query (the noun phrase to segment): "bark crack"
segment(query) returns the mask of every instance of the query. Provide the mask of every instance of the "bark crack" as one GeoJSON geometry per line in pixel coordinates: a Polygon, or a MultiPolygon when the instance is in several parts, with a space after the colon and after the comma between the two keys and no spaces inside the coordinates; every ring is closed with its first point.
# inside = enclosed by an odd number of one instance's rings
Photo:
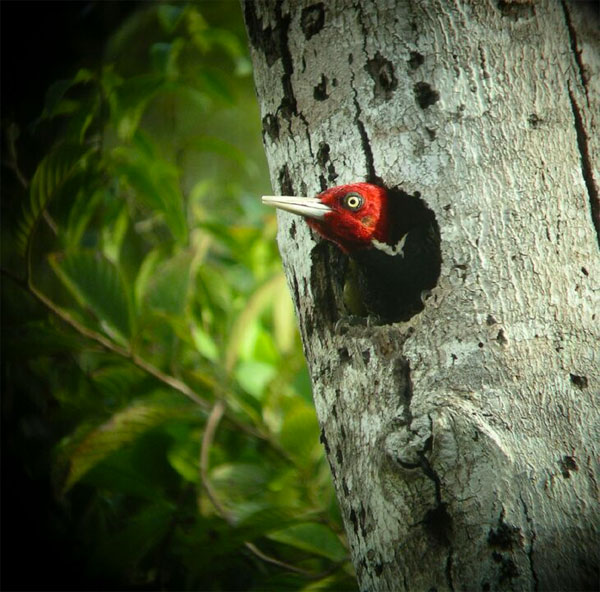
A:
{"type": "Polygon", "coordinates": [[[371,182],[375,181],[377,177],[374,165],[374,160],[369,138],[364,125],[361,119],[361,108],[357,98],[357,90],[353,87],[354,95],[353,100],[356,111],[355,120],[359,133],[363,150],[365,156],[368,180],[371,182]]]}
{"type": "Polygon", "coordinates": [[[283,97],[277,111],[288,123],[288,132],[293,139],[292,126],[292,116],[296,116],[301,120],[305,127],[310,156],[314,159],[308,123],[303,113],[298,111],[297,102],[292,83],[292,76],[294,72],[293,60],[289,46],[289,30],[291,22],[291,16],[288,12],[284,15],[282,10],[283,0],[278,0],[274,10],[278,48],[282,63],[283,69],[281,80],[283,92],[283,97]]]}
{"type": "Polygon", "coordinates": [[[290,126],[291,124],[291,116],[297,114],[297,104],[291,80],[294,70],[293,61],[289,47],[289,29],[291,18],[289,13],[283,16],[282,8],[283,0],[278,0],[274,10],[276,26],[278,37],[279,53],[282,61],[283,73],[281,80],[283,91],[283,97],[279,109],[283,117],[287,119],[290,126]]]}
{"type": "Polygon", "coordinates": [[[426,441],[423,450],[419,451],[418,454],[420,461],[420,465],[425,475],[433,481],[435,489],[435,494],[436,502],[438,507],[444,505],[441,498],[441,481],[439,477],[432,467],[425,453],[431,452],[433,441],[433,422],[431,417],[429,417],[430,423],[430,435],[426,441]]]}
{"type": "Polygon", "coordinates": [[[441,486],[441,480],[439,476],[433,468],[426,454],[432,450],[433,440],[433,419],[429,416],[431,434],[425,443],[424,449],[418,452],[421,469],[426,476],[433,481],[434,486],[436,507],[426,513],[423,523],[427,531],[440,544],[448,548],[448,552],[445,565],[445,574],[450,591],[454,592],[454,587],[452,577],[453,553],[453,549],[451,545],[452,537],[452,519],[448,511],[446,503],[442,501],[441,486]]]}
{"type": "MultiPolygon", "coordinates": [[[[362,117],[362,109],[358,100],[358,92],[355,86],[355,74],[353,69],[351,69],[351,86],[353,93],[353,101],[355,109],[355,115],[354,122],[358,129],[361,140],[362,147],[366,162],[367,176],[368,181],[374,183],[381,183],[381,179],[376,174],[373,155],[369,137],[361,117],[362,117]]],[[[359,16],[359,23],[361,27],[363,40],[363,52],[365,55],[365,63],[368,59],[368,55],[366,45],[368,33],[365,26],[365,19],[361,3],[358,3],[355,7],[359,16]]],[[[352,64],[353,58],[352,54],[349,55],[349,63],[352,64]]]]}
{"type": "Polygon", "coordinates": [[[569,95],[575,126],[578,148],[580,154],[580,158],[582,174],[588,194],[592,218],[592,222],[596,231],[597,240],[600,247],[600,198],[593,175],[593,169],[588,144],[588,139],[583,122],[582,116],[574,95],[569,84],[569,95]]]}
{"type": "Polygon", "coordinates": [[[521,493],[519,497],[523,508],[526,520],[530,530],[530,539],[529,550],[527,551],[527,555],[533,580],[534,588],[533,587],[534,592],[538,592],[539,587],[539,583],[536,571],[534,565],[533,555],[534,553],[534,544],[536,540],[536,536],[531,517],[529,515],[528,508],[526,504],[523,499],[521,493]]]}
{"type": "Polygon", "coordinates": [[[452,579],[452,570],[453,556],[453,552],[452,548],[450,548],[446,562],[446,567],[445,571],[448,584],[450,591],[454,592],[454,587],[452,579]]]}
{"type": "Polygon", "coordinates": [[[581,55],[581,50],[578,49],[577,35],[570,16],[565,0],[561,0],[561,4],[563,9],[564,14],[569,36],[571,48],[578,70],[580,81],[585,92],[587,102],[589,105],[588,86],[588,77],[587,77],[581,55]]]}

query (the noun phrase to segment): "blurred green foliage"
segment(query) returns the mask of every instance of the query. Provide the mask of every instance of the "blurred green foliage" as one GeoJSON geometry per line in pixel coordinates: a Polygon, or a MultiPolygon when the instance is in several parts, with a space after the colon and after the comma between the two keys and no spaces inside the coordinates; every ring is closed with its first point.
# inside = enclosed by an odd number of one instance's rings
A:
{"type": "MultiPolygon", "coordinates": [[[[35,485],[51,472],[55,498],[48,504],[48,523],[39,525],[72,567],[64,576],[64,587],[215,590],[354,590],[354,580],[313,407],[308,377],[275,242],[275,217],[262,209],[258,198],[268,183],[239,5],[230,3],[149,4],[134,12],[109,41],[103,64],[94,70],[84,68],[51,86],[33,134],[51,124],[61,131],[29,181],[22,178],[22,209],[4,217],[2,239],[4,453],[13,455],[35,485]]],[[[18,174],[17,128],[9,128],[9,155],[18,174]]]]}

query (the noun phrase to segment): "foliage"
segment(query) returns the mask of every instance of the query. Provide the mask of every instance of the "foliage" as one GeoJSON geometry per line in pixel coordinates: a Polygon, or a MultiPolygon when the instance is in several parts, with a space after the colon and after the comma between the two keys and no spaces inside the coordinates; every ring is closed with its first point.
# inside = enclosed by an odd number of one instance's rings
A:
{"type": "Polygon", "coordinates": [[[335,499],[323,454],[295,322],[275,246],[275,217],[261,209],[256,196],[267,185],[247,54],[238,29],[209,25],[203,13],[218,10],[213,4],[151,4],[134,13],[109,42],[103,66],[82,69],[50,86],[35,134],[53,125],[59,137],[41,160],[23,196],[21,212],[3,227],[3,268],[6,276],[3,285],[3,374],[7,396],[3,414],[13,443],[8,447],[35,479],[52,469],[56,516],[49,535],[78,542],[65,552],[83,564],[88,586],[125,588],[278,590],[349,589],[354,587],[335,499]],[[27,426],[34,418],[43,435],[36,439],[27,426]]]}

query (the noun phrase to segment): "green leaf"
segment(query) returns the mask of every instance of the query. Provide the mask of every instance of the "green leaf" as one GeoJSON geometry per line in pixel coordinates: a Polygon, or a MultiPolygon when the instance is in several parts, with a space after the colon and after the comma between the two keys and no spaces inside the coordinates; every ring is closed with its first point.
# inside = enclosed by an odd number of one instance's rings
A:
{"type": "Polygon", "coordinates": [[[177,79],[179,75],[178,59],[184,47],[184,40],[179,38],[170,43],[160,42],[155,44],[151,47],[150,52],[154,66],[159,72],[165,76],[167,80],[172,81],[177,79]]]}
{"type": "Polygon", "coordinates": [[[191,255],[186,252],[180,252],[177,256],[166,261],[156,268],[153,275],[149,280],[146,295],[146,301],[152,308],[165,313],[177,316],[183,314],[187,303],[190,281],[190,275],[191,255]]]}
{"type": "Polygon", "coordinates": [[[178,441],[170,447],[167,456],[170,465],[187,481],[194,483],[199,483],[200,479],[199,470],[199,451],[202,433],[198,430],[188,435],[186,439],[178,441]]]}
{"type": "Polygon", "coordinates": [[[213,468],[211,472],[211,481],[214,487],[233,494],[238,493],[244,497],[248,497],[252,494],[260,493],[266,486],[268,475],[266,468],[260,465],[247,463],[226,463],[213,468]]]}
{"type": "Polygon", "coordinates": [[[29,192],[29,204],[24,207],[23,216],[18,228],[18,241],[21,254],[25,254],[35,227],[44,210],[62,186],[75,172],[84,169],[86,162],[86,156],[92,152],[88,147],[72,144],[62,144],[42,160],[37,169],[32,180],[29,192]]]}
{"type": "Polygon", "coordinates": [[[123,243],[129,224],[129,215],[127,203],[123,202],[117,215],[115,220],[109,225],[102,227],[102,249],[105,256],[112,262],[117,263],[120,259],[120,254],[123,243]]]}
{"type": "Polygon", "coordinates": [[[210,152],[226,158],[232,161],[242,167],[247,168],[248,157],[245,153],[234,145],[220,138],[208,136],[195,136],[187,144],[188,148],[202,152],[210,152]]]}
{"type": "Polygon", "coordinates": [[[284,529],[269,533],[267,537],[272,540],[292,546],[329,559],[333,561],[340,562],[344,560],[348,555],[347,551],[338,538],[329,528],[322,524],[309,522],[290,526],[284,529]]]}
{"type": "Polygon", "coordinates": [[[63,447],[62,461],[68,461],[68,471],[62,488],[63,492],[67,491],[76,483],[91,469],[111,454],[119,450],[133,442],[143,434],[163,423],[174,418],[184,418],[189,417],[189,406],[177,405],[170,404],[157,398],[153,400],[137,401],[114,414],[108,421],[93,429],[83,436],[80,434],[74,437],[75,443],[68,443],[63,447]]]}
{"type": "Polygon", "coordinates": [[[90,309],[110,334],[116,332],[125,342],[132,332],[132,319],[128,290],[121,275],[115,265],[97,253],[86,251],[77,251],[62,255],[56,254],[51,255],[49,260],[54,270],[57,275],[82,306],[90,309]]]}
{"type": "Polygon", "coordinates": [[[199,11],[192,5],[188,5],[185,13],[188,31],[194,45],[202,52],[206,52],[210,47],[210,45],[206,38],[206,34],[209,28],[207,22],[199,11]]]}
{"type": "Polygon", "coordinates": [[[104,189],[95,190],[90,192],[88,187],[83,187],[78,193],[70,209],[68,218],[66,231],[63,235],[64,243],[67,247],[78,247],[85,232],[97,208],[103,199],[104,189]]]}
{"type": "Polygon", "coordinates": [[[142,262],[135,280],[134,291],[136,308],[140,309],[143,303],[148,287],[149,282],[162,256],[162,249],[157,248],[148,253],[142,262]]]}
{"type": "Polygon", "coordinates": [[[319,435],[319,427],[315,412],[313,408],[300,402],[296,407],[286,414],[281,430],[280,437],[281,445],[302,465],[308,465],[320,456],[319,435]]]}
{"type": "Polygon", "coordinates": [[[191,335],[195,346],[199,353],[212,362],[216,362],[219,357],[219,352],[218,347],[212,337],[197,324],[192,324],[191,335]]]}
{"type": "Polygon", "coordinates": [[[164,4],[160,4],[157,9],[157,14],[159,21],[167,33],[173,32],[183,15],[184,11],[183,5],[164,4]]]}
{"type": "Polygon", "coordinates": [[[113,87],[108,95],[109,102],[111,107],[111,116],[116,128],[119,138],[123,140],[130,140],[138,129],[141,118],[149,102],[161,88],[165,80],[163,74],[143,74],[123,80],[120,84],[115,84],[114,79],[110,82],[113,87]]]}
{"type": "Polygon", "coordinates": [[[78,105],[73,101],[64,99],[65,93],[75,85],[83,83],[87,83],[94,80],[94,74],[89,70],[84,68],[79,70],[73,78],[69,79],[58,80],[49,87],[46,93],[43,112],[41,118],[51,118],[71,111],[68,106],[73,104],[78,105]]]}
{"type": "Polygon", "coordinates": [[[113,364],[94,371],[91,376],[97,387],[105,394],[112,397],[116,400],[126,397],[131,394],[134,389],[140,385],[145,377],[143,372],[130,364],[113,364]]]}
{"type": "Polygon", "coordinates": [[[282,285],[282,273],[278,273],[268,281],[258,288],[250,298],[245,307],[236,320],[232,328],[225,356],[225,366],[228,372],[232,371],[236,363],[243,340],[247,331],[252,328],[265,308],[270,305],[280,289],[282,285]]]}
{"type": "Polygon", "coordinates": [[[215,98],[220,100],[229,105],[233,105],[235,101],[234,96],[228,83],[224,76],[219,70],[212,68],[204,68],[197,71],[196,74],[199,80],[200,88],[212,94],[215,98]]]}
{"type": "Polygon", "coordinates": [[[283,507],[271,505],[244,516],[236,525],[242,537],[247,540],[251,540],[277,530],[278,530],[298,522],[297,511],[289,507],[283,507]]]}
{"type": "Polygon", "coordinates": [[[273,307],[273,315],[274,335],[276,344],[279,351],[285,354],[291,352],[294,346],[296,340],[297,330],[296,320],[292,301],[286,288],[284,278],[282,275],[282,284],[279,296],[275,299],[273,307]]]}
{"type": "Polygon", "coordinates": [[[257,399],[262,399],[266,385],[270,382],[277,373],[277,368],[270,364],[257,361],[241,361],[236,369],[235,376],[240,386],[257,399]]]}
{"type": "Polygon", "coordinates": [[[164,219],[175,239],[180,242],[185,242],[187,238],[187,226],[183,204],[183,199],[179,185],[179,174],[176,167],[162,159],[153,152],[153,147],[140,137],[140,142],[136,141],[135,146],[121,146],[114,149],[112,154],[114,159],[115,172],[124,179],[135,192],[140,201],[149,208],[163,215],[164,219]]]}
{"type": "Polygon", "coordinates": [[[212,27],[204,32],[204,37],[208,43],[214,46],[219,46],[231,57],[235,59],[243,55],[244,53],[244,48],[239,39],[233,32],[226,30],[212,27]]]}

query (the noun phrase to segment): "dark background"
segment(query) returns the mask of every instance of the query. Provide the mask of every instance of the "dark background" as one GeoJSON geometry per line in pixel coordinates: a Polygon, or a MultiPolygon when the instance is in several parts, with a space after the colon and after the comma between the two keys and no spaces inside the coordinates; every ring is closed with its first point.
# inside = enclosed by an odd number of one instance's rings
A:
{"type": "MultiPolygon", "coordinates": [[[[54,2],[4,1],[0,2],[1,44],[1,63],[2,171],[6,187],[19,186],[14,173],[5,166],[6,154],[5,134],[9,123],[18,123],[20,134],[17,143],[20,167],[26,178],[30,178],[37,163],[53,140],[54,131],[51,126],[36,129],[35,139],[31,133],[31,125],[42,111],[46,90],[54,81],[72,76],[79,67],[97,67],[101,60],[106,40],[132,12],[143,3],[130,1],[114,2],[54,2]]],[[[33,447],[47,450],[48,455],[56,437],[52,427],[38,420],[39,409],[30,409],[30,400],[14,389],[10,376],[6,376],[6,366],[2,364],[2,408],[1,581],[2,590],[89,589],[77,542],[68,526],[72,508],[56,500],[47,472],[40,467],[39,475],[26,470],[22,459],[33,447]],[[32,436],[27,442],[18,441],[24,431],[32,436]]],[[[19,206],[20,194],[6,190],[1,199],[2,215],[11,218],[19,206]]],[[[98,581],[97,588],[110,587],[111,583],[98,581]]],[[[85,499],[75,499],[70,504],[85,503],[85,499]]],[[[52,397],[42,397],[48,403],[52,397]]]]}

